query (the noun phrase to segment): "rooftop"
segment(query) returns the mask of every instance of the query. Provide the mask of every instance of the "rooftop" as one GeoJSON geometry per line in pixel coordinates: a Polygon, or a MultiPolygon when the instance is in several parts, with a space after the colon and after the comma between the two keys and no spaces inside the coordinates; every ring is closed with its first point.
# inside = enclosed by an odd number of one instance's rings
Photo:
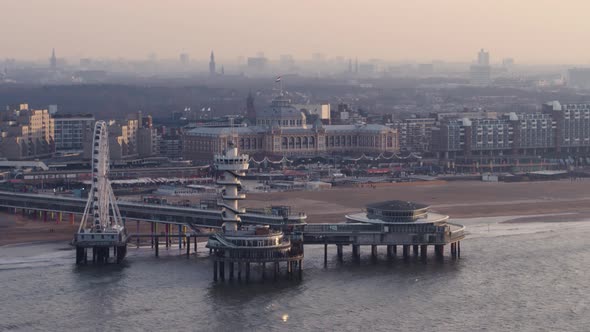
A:
{"type": "Polygon", "coordinates": [[[413,202],[396,200],[390,200],[392,201],[387,201],[368,204],[366,208],[371,208],[375,209],[391,211],[407,211],[418,210],[428,208],[428,205],[413,202]]]}

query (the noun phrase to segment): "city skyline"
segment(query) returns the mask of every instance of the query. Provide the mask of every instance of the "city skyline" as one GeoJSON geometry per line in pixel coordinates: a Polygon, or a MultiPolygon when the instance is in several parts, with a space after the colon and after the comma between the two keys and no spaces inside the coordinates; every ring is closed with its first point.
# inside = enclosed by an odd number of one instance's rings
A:
{"type": "Polygon", "coordinates": [[[563,5],[555,1],[486,2],[482,4],[464,0],[410,3],[377,1],[362,3],[325,1],[320,3],[309,1],[288,1],[279,6],[256,0],[248,2],[230,1],[203,3],[181,0],[164,3],[145,3],[137,1],[117,2],[109,0],[94,4],[65,0],[49,2],[34,0],[26,3],[10,0],[5,5],[7,12],[28,14],[7,16],[0,34],[3,45],[0,58],[43,59],[55,47],[58,57],[85,58],[119,58],[144,59],[151,53],[167,59],[178,58],[179,54],[186,53],[196,60],[205,60],[213,49],[221,60],[252,56],[263,50],[268,58],[278,58],[283,54],[290,54],[300,59],[307,59],[317,52],[334,57],[369,59],[376,58],[392,61],[430,62],[434,59],[455,62],[472,62],[478,49],[490,50],[490,63],[498,63],[505,57],[516,58],[519,63],[536,64],[589,63],[590,52],[579,45],[590,25],[582,16],[590,5],[582,1],[568,2],[567,20],[561,18],[563,5]],[[283,14],[287,8],[290,15],[283,14]],[[47,21],[48,12],[52,19],[47,21]]]}

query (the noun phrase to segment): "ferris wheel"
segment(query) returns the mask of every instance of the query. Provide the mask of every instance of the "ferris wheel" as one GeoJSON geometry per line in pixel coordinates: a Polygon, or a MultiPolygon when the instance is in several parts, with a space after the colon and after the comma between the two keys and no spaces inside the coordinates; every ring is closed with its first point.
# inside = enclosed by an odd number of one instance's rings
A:
{"type": "Polygon", "coordinates": [[[97,121],[93,132],[91,164],[92,168],[91,186],[79,229],[74,241],[77,248],[77,262],[86,261],[84,248],[92,247],[94,252],[98,253],[98,260],[108,261],[108,247],[117,247],[117,262],[124,257],[126,250],[127,235],[123,219],[120,212],[108,177],[110,160],[109,156],[108,133],[108,127],[105,121],[97,121]]]}
{"type": "Polygon", "coordinates": [[[92,183],[81,224],[80,229],[88,229],[94,232],[105,232],[111,229],[116,229],[123,226],[122,218],[116,202],[110,182],[108,178],[109,168],[109,162],[108,129],[105,121],[97,121],[94,128],[92,148],[92,183]],[[90,219],[92,219],[92,223],[89,223],[90,219]]]}

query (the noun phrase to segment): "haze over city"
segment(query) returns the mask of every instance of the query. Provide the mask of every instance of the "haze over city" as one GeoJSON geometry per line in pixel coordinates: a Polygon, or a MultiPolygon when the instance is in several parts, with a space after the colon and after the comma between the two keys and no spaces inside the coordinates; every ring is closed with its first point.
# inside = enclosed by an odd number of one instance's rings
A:
{"type": "Polygon", "coordinates": [[[398,1],[376,0],[365,1],[309,0],[268,1],[264,0],[242,1],[203,1],[183,0],[163,1],[115,0],[93,1],[59,0],[2,0],[3,19],[0,25],[0,58],[45,59],[52,48],[56,48],[61,57],[82,58],[86,57],[131,58],[142,59],[153,53],[160,58],[177,58],[178,54],[185,52],[195,59],[205,59],[213,48],[220,59],[234,60],[239,56],[247,56],[262,52],[268,57],[275,58],[282,54],[291,54],[299,58],[308,58],[316,52],[332,56],[386,59],[396,61],[428,61],[437,60],[471,62],[477,49],[491,49],[494,63],[505,57],[515,57],[522,64],[586,64],[590,59],[590,49],[582,44],[590,27],[590,21],[586,18],[590,3],[583,0],[558,1],[546,0],[494,1],[449,0],[435,1],[398,1]]]}
{"type": "Polygon", "coordinates": [[[590,50],[585,43],[590,29],[590,0],[69,0],[0,0],[0,275],[2,308],[0,330],[81,331],[169,330],[174,331],[588,331],[590,312],[590,255],[587,250],[590,233],[590,50]]]}

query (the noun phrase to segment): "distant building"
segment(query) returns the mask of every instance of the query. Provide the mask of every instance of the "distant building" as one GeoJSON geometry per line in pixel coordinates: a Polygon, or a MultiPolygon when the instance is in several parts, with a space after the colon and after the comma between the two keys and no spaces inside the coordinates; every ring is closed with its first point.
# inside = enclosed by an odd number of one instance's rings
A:
{"type": "Polygon", "coordinates": [[[211,76],[215,76],[216,74],[216,70],[215,57],[213,51],[212,51],[210,55],[209,70],[210,77],[211,76]]]}
{"type": "Polygon", "coordinates": [[[188,65],[190,61],[190,59],[189,54],[185,53],[181,53],[179,57],[180,63],[184,66],[188,65]]]}
{"type": "Polygon", "coordinates": [[[51,157],[55,151],[54,132],[54,123],[47,109],[38,110],[30,109],[28,104],[21,104],[18,109],[10,110],[0,113],[0,129],[1,131],[0,154],[4,157],[10,160],[21,160],[51,157]]]}
{"type": "Polygon", "coordinates": [[[256,112],[254,104],[254,98],[251,92],[248,95],[246,103],[246,119],[251,123],[255,123],[256,119],[256,112]]]}
{"type": "Polygon", "coordinates": [[[477,156],[481,157],[530,155],[535,156],[547,154],[581,154],[588,155],[590,151],[590,103],[561,103],[556,101],[543,104],[543,111],[539,113],[508,113],[496,119],[487,119],[483,118],[475,119],[464,118],[460,119],[447,119],[440,122],[432,130],[432,150],[443,159],[477,156]]]}
{"type": "Polygon", "coordinates": [[[431,148],[431,132],[436,123],[436,119],[432,118],[410,118],[408,119],[401,120],[393,122],[393,128],[395,128],[398,133],[400,149],[409,151],[420,152],[429,152],[431,148]]]}
{"type": "Polygon", "coordinates": [[[68,114],[66,115],[56,114],[54,117],[54,129],[55,147],[57,152],[72,153],[78,153],[83,151],[84,147],[84,142],[87,137],[91,135],[92,130],[94,126],[95,119],[93,115],[89,114],[72,115],[68,114]]]}
{"type": "Polygon", "coordinates": [[[55,49],[52,49],[52,54],[50,60],[50,68],[54,70],[57,68],[57,59],[55,53],[55,49]]]}
{"type": "Polygon", "coordinates": [[[483,85],[483,86],[491,84],[491,67],[489,63],[489,52],[485,51],[482,48],[478,54],[477,63],[470,67],[470,83],[474,85],[483,85]]]}
{"type": "Polygon", "coordinates": [[[240,151],[253,155],[286,155],[293,156],[357,153],[390,153],[398,151],[397,131],[384,125],[369,125],[365,124],[349,125],[324,125],[319,119],[312,125],[307,124],[305,114],[293,106],[288,99],[280,97],[272,101],[271,105],[267,108],[257,111],[256,125],[252,126],[228,127],[200,127],[189,130],[182,135],[183,145],[183,155],[185,159],[197,161],[206,161],[211,159],[215,153],[220,153],[227,145],[230,140],[238,144],[240,151]]]}
{"type": "MultiPolygon", "coordinates": [[[[294,107],[305,114],[319,120],[324,124],[330,124],[331,109],[330,104],[293,104],[293,108],[294,107]]],[[[308,118],[308,123],[314,123],[316,120],[310,122],[308,118]]]]}
{"type": "Polygon", "coordinates": [[[247,62],[247,66],[249,70],[254,71],[264,71],[267,67],[268,63],[268,59],[264,57],[248,57],[247,62]]]}

